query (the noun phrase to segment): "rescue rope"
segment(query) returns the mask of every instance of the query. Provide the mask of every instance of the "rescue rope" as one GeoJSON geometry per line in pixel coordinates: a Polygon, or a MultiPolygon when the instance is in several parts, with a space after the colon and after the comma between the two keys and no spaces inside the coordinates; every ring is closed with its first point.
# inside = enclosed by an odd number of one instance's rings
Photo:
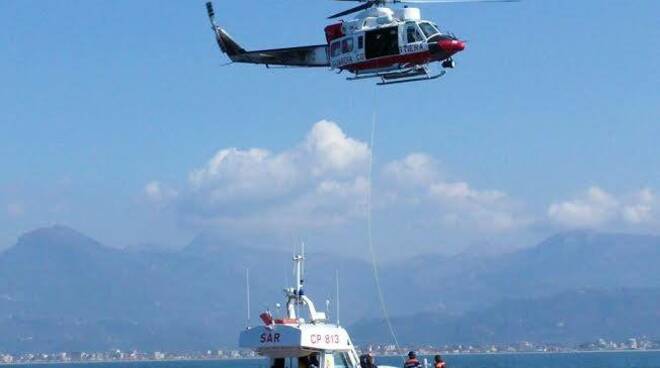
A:
{"type": "Polygon", "coordinates": [[[395,332],[385,303],[384,296],[380,281],[379,272],[373,241],[372,205],[372,192],[373,182],[372,178],[375,143],[376,117],[376,111],[375,108],[372,117],[372,126],[370,140],[370,152],[368,172],[367,208],[367,220],[368,242],[370,253],[373,273],[382,313],[396,348],[398,352],[400,348],[397,336],[395,332]]]}

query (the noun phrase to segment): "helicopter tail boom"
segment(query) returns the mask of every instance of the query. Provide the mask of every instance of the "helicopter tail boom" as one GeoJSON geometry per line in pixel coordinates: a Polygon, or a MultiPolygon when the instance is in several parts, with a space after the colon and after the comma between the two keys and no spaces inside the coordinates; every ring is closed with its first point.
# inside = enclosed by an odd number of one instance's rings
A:
{"type": "Polygon", "coordinates": [[[232,62],[258,64],[278,66],[319,67],[328,67],[330,64],[328,58],[326,44],[285,48],[272,49],[253,51],[247,51],[231,38],[227,32],[216,24],[215,19],[215,13],[211,2],[206,2],[207,11],[218,45],[223,53],[227,54],[232,62]]]}
{"type": "Polygon", "coordinates": [[[226,31],[218,27],[216,30],[216,37],[218,44],[222,51],[228,55],[232,61],[237,61],[233,58],[238,55],[248,53],[239,44],[232,39],[226,31]]]}

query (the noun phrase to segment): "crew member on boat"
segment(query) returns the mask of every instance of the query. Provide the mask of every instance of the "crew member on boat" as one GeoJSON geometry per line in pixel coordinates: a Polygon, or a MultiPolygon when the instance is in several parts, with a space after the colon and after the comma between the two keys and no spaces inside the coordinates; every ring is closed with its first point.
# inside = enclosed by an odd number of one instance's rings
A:
{"type": "Polygon", "coordinates": [[[363,354],[360,358],[360,364],[361,368],[377,368],[377,366],[375,363],[375,358],[373,354],[371,353],[367,353],[369,354],[363,354]]]}
{"type": "Polygon", "coordinates": [[[421,364],[417,358],[416,354],[413,350],[408,353],[408,358],[404,364],[404,368],[417,368],[421,366],[421,364]]]}
{"type": "Polygon", "coordinates": [[[446,368],[446,364],[440,355],[435,355],[434,359],[435,361],[435,368],[446,368]]]}
{"type": "Polygon", "coordinates": [[[308,357],[308,363],[307,367],[310,368],[320,368],[319,355],[318,353],[314,353],[309,356],[308,357]]]}

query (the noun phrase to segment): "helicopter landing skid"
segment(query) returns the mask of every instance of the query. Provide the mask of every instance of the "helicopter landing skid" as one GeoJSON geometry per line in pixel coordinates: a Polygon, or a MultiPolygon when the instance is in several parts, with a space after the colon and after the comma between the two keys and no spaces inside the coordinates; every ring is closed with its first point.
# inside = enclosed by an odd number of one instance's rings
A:
{"type": "Polygon", "coordinates": [[[376,83],[380,86],[384,85],[395,84],[419,81],[431,80],[439,78],[445,75],[447,72],[443,70],[436,74],[431,74],[427,67],[414,67],[399,71],[391,72],[378,72],[361,75],[356,75],[352,77],[348,77],[347,80],[351,81],[356,80],[372,78],[380,78],[381,82],[376,83]]]}
{"type": "Polygon", "coordinates": [[[436,74],[423,73],[417,76],[412,76],[391,78],[383,77],[381,82],[376,84],[380,86],[394,84],[422,81],[438,79],[446,74],[444,70],[436,74]]]}

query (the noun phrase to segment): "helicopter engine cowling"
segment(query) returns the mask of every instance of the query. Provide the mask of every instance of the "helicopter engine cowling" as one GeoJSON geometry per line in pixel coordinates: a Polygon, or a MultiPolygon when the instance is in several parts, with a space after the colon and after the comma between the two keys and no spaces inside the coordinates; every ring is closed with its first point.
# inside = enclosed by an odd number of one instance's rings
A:
{"type": "Polygon", "coordinates": [[[395,17],[401,20],[402,21],[420,21],[421,19],[421,12],[419,8],[406,7],[404,8],[395,10],[395,17]]]}
{"type": "Polygon", "coordinates": [[[340,38],[344,36],[343,25],[342,23],[334,23],[336,24],[329,25],[325,27],[325,33],[327,42],[329,43],[338,38],[340,38]]]}

